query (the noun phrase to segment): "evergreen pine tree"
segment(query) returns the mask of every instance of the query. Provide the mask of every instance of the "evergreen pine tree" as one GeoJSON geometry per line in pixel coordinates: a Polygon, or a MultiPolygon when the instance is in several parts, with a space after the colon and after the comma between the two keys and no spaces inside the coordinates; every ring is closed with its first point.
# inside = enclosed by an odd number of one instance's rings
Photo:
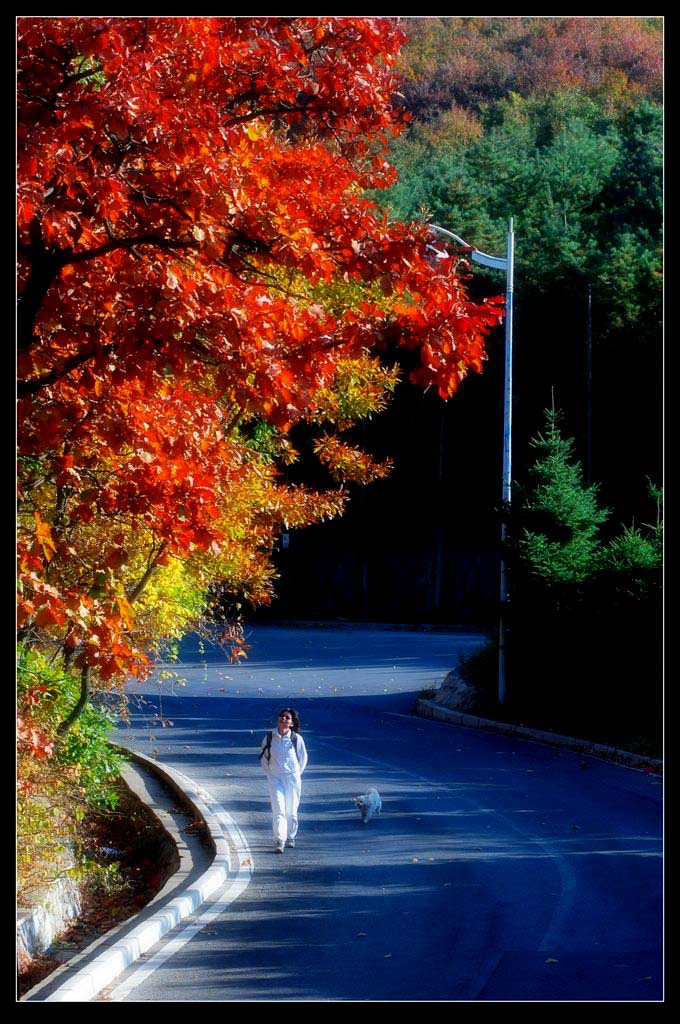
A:
{"type": "Polygon", "coordinates": [[[546,429],[531,442],[536,454],[526,489],[518,495],[509,560],[511,575],[508,651],[509,691],[517,714],[539,725],[605,742],[640,742],[648,749],[658,749],[661,696],[661,574],[662,552],[661,491],[650,485],[650,494],[657,504],[656,524],[625,527],[609,541],[600,535],[610,512],[599,504],[597,484],[584,484],[581,464],[575,459],[573,441],[561,435],[559,413],[553,408],[546,411],[546,429]]]}
{"type": "Polygon", "coordinates": [[[562,591],[586,582],[597,572],[602,560],[602,545],[599,535],[600,528],[609,516],[609,511],[599,505],[596,484],[584,485],[581,464],[574,459],[572,439],[562,437],[559,427],[560,414],[553,408],[546,411],[546,430],[531,442],[538,456],[530,471],[530,485],[521,504],[521,528],[516,545],[517,559],[521,567],[521,575],[551,592],[562,591]]]}

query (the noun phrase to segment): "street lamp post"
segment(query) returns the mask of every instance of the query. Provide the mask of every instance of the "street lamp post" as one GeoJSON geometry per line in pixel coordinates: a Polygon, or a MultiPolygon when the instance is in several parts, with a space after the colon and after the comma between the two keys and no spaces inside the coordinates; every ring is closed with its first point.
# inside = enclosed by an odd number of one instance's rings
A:
{"type": "Polygon", "coordinates": [[[511,497],[512,470],[511,465],[512,415],[512,352],[513,330],[514,262],[514,239],[513,218],[509,219],[507,241],[507,255],[503,257],[490,256],[470,245],[454,233],[436,225],[431,225],[432,230],[453,240],[468,250],[472,261],[489,268],[503,270],[506,274],[504,396],[502,490],[503,512],[501,540],[500,576],[499,658],[498,669],[498,699],[500,704],[505,704],[507,695],[506,674],[506,613],[508,602],[508,586],[505,553],[511,497]]]}

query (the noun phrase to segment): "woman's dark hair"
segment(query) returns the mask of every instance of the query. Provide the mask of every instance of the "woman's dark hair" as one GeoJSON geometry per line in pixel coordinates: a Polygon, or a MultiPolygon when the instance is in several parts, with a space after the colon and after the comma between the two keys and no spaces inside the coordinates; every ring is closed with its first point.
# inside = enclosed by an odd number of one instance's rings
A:
{"type": "Polygon", "coordinates": [[[290,708],[284,708],[279,711],[279,718],[282,714],[286,713],[290,714],[292,719],[292,727],[295,732],[299,732],[300,726],[300,720],[298,714],[294,709],[290,708]]]}

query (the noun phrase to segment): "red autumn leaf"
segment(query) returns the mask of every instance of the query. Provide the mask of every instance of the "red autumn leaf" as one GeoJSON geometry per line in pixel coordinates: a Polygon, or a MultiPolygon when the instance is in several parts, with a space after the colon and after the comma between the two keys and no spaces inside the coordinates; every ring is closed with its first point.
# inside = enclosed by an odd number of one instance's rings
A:
{"type": "Polygon", "coordinates": [[[34,515],[35,523],[35,535],[43,551],[44,556],[47,562],[51,560],[56,550],[52,537],[51,530],[49,524],[42,519],[39,512],[35,511],[34,515]]]}
{"type": "MultiPolygon", "coordinates": [[[[247,440],[249,426],[266,421],[283,452],[291,425],[315,414],[323,390],[333,384],[343,363],[387,342],[422,351],[422,366],[413,379],[450,397],[468,372],[482,368],[486,335],[503,313],[497,303],[469,303],[452,260],[435,269],[428,260],[426,224],[393,224],[367,199],[367,190],[392,183],[383,147],[406,123],[392,101],[399,83],[392,69],[405,36],[392,19],[376,17],[35,17],[18,19],[19,403],[22,508],[20,514],[21,615],[109,681],[144,672],[147,662],[136,638],[143,625],[148,579],[177,560],[203,580],[237,587],[253,601],[270,601],[274,571],[268,559],[284,524],[305,525],[342,512],[347,494],[288,488],[247,440]],[[364,300],[341,308],[309,294],[337,284],[358,288],[364,300]],[[304,278],[304,294],[289,283],[304,278]]],[[[336,439],[323,447],[326,464],[340,478],[364,482],[388,470],[336,439]]]]}
{"type": "Polygon", "coordinates": [[[39,609],[35,617],[36,625],[42,628],[47,628],[53,626],[63,626],[67,619],[65,613],[59,608],[53,605],[46,604],[39,609]]]}

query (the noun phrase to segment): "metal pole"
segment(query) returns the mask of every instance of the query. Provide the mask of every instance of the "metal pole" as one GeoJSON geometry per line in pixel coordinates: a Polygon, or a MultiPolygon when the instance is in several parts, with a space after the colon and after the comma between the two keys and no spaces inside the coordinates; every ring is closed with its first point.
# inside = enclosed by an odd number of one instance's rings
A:
{"type": "Polygon", "coordinates": [[[511,500],[512,469],[511,463],[512,415],[512,355],[513,321],[514,267],[514,241],[513,218],[509,222],[507,249],[505,341],[504,412],[502,488],[503,512],[501,536],[499,644],[498,683],[498,700],[501,705],[505,703],[507,694],[506,671],[506,620],[508,601],[508,586],[505,554],[508,532],[508,522],[511,500]]]}
{"type": "MultiPolygon", "coordinates": [[[[441,520],[437,520],[435,531],[435,550],[433,566],[432,609],[433,615],[438,616],[440,612],[444,564],[444,530],[441,520]]],[[[445,415],[445,404],[440,401],[439,410],[439,443],[437,475],[438,508],[443,508],[443,485],[444,477],[446,422],[445,415]]]]}
{"type": "MultiPolygon", "coordinates": [[[[471,246],[456,234],[437,225],[431,225],[432,230],[451,238],[459,244],[470,250],[470,258],[475,262],[493,269],[503,269],[506,273],[505,357],[502,498],[504,506],[501,537],[499,640],[498,683],[498,699],[500,704],[505,704],[507,691],[506,680],[506,619],[508,604],[508,587],[505,557],[511,496],[512,470],[511,466],[512,408],[512,361],[514,270],[514,239],[513,218],[509,219],[506,257],[490,256],[471,246]]],[[[444,256],[432,248],[438,258],[444,256]]]]}

